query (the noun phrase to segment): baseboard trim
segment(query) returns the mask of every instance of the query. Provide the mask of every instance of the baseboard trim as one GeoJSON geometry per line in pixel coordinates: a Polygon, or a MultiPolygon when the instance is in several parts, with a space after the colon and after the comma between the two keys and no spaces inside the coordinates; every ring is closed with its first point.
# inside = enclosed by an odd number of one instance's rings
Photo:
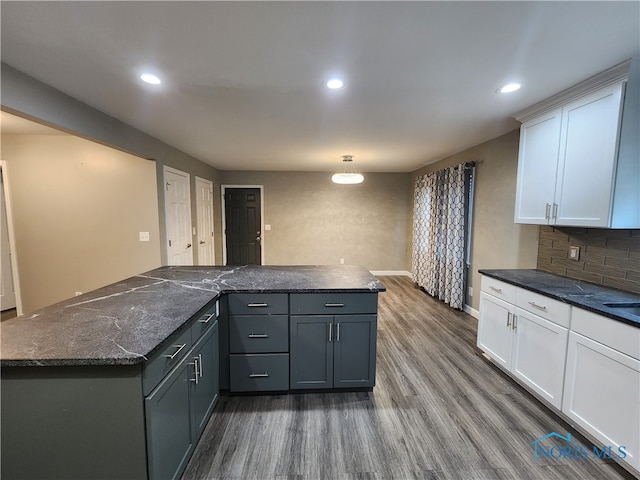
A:
{"type": "Polygon", "coordinates": [[[479,319],[479,311],[475,309],[468,305],[464,305],[464,312],[465,312],[477,319],[479,319]]]}
{"type": "Polygon", "coordinates": [[[412,276],[411,272],[407,271],[371,271],[371,273],[375,276],[405,276],[410,277],[412,276]]]}

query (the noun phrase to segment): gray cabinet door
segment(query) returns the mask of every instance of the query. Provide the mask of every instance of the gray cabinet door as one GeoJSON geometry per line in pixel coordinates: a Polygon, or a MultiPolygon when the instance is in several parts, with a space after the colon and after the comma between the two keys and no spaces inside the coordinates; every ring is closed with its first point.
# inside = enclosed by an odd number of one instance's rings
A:
{"type": "Polygon", "coordinates": [[[197,372],[193,371],[193,380],[197,377],[197,382],[191,381],[192,428],[194,433],[193,443],[196,443],[202,432],[217,402],[219,393],[219,367],[218,326],[216,322],[198,342],[194,349],[191,362],[197,362],[197,372]]]}
{"type": "Polygon", "coordinates": [[[290,316],[290,389],[316,389],[333,387],[333,316],[290,316]]]}
{"type": "Polygon", "coordinates": [[[334,353],[334,376],[333,387],[338,388],[373,387],[375,382],[376,339],[377,317],[373,315],[342,315],[334,317],[335,332],[333,345],[334,353]]]}
{"type": "Polygon", "coordinates": [[[166,377],[152,394],[145,399],[148,463],[150,480],[179,478],[187,463],[193,447],[190,414],[190,380],[194,373],[194,365],[185,358],[181,363],[171,374],[166,377]]]}

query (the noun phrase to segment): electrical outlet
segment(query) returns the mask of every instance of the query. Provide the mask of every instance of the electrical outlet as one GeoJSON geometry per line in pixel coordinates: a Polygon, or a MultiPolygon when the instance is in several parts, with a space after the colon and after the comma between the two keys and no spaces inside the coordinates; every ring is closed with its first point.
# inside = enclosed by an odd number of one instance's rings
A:
{"type": "Polygon", "coordinates": [[[569,249],[569,259],[572,260],[577,261],[579,260],[580,252],[580,247],[578,246],[570,246],[569,249]]]}
{"type": "Polygon", "coordinates": [[[340,258],[340,263],[342,266],[345,262],[345,259],[344,258],[340,258]]]}
{"type": "Polygon", "coordinates": [[[473,297],[473,287],[469,287],[468,290],[468,295],[469,297],[473,297]]]}
{"type": "Polygon", "coordinates": [[[75,294],[76,297],[82,295],[82,292],[78,291],[76,291],[75,294]]]}
{"type": "Polygon", "coordinates": [[[139,241],[144,242],[149,242],[150,240],[150,236],[149,232],[139,232],[139,241]]]}

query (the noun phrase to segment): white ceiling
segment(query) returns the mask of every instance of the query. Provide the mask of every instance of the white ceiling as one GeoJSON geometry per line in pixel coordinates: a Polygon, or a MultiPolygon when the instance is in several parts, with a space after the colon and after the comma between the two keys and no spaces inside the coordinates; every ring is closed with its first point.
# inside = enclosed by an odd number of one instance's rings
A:
{"type": "Polygon", "coordinates": [[[92,106],[222,170],[272,170],[327,171],[338,169],[343,154],[354,154],[354,166],[361,171],[407,172],[517,128],[514,113],[640,53],[640,2],[87,2],[0,2],[2,61],[92,106]],[[152,69],[165,80],[162,86],[153,88],[142,84],[137,77],[145,69],[152,69]],[[327,91],[322,84],[330,74],[342,74],[348,85],[341,91],[327,91]],[[495,90],[504,83],[515,80],[524,83],[522,91],[500,97],[495,90]]]}

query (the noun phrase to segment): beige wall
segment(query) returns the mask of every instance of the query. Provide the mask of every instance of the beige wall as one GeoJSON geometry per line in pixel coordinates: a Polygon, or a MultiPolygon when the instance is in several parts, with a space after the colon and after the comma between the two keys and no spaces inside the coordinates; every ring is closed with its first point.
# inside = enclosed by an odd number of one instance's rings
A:
{"type": "MultiPolygon", "coordinates": [[[[513,218],[514,213],[519,135],[519,129],[506,134],[430,165],[413,173],[412,183],[416,176],[468,161],[477,161],[476,170],[474,204],[471,245],[471,285],[474,294],[472,299],[467,298],[467,303],[477,310],[479,308],[480,280],[479,269],[509,268],[536,268],[539,226],[533,225],[525,225],[515,224],[513,218]]],[[[411,265],[410,248],[407,263],[409,270],[411,265]]]]}
{"type": "MultiPolygon", "coordinates": [[[[195,182],[196,175],[214,182],[214,193],[215,229],[219,233],[220,219],[220,202],[219,189],[219,174],[218,170],[183,152],[71,97],[3,63],[0,71],[2,78],[2,94],[0,101],[4,110],[89,140],[156,162],[157,174],[157,192],[159,212],[161,257],[164,264],[167,260],[166,249],[167,243],[165,223],[163,166],[167,165],[190,174],[192,196],[191,200],[192,224],[196,227],[195,182]]],[[[221,263],[221,248],[219,238],[216,238],[216,262],[221,263]]],[[[193,261],[197,263],[197,250],[193,261]]]]}
{"type": "Polygon", "coordinates": [[[264,224],[271,224],[272,230],[265,232],[265,264],[338,264],[341,257],[345,259],[345,264],[363,265],[370,270],[402,271],[406,269],[405,261],[408,244],[406,234],[409,217],[409,173],[365,173],[365,181],[359,185],[336,185],[331,182],[331,173],[307,172],[259,172],[240,171],[236,172],[222,172],[222,184],[227,185],[264,185],[264,224]]]}
{"type": "Polygon", "coordinates": [[[161,261],[155,162],[143,159],[70,135],[2,135],[2,160],[6,161],[23,309],[25,313],[73,296],[77,291],[86,292],[159,266],[161,261]],[[139,242],[139,231],[150,232],[151,242],[139,242]]]}

